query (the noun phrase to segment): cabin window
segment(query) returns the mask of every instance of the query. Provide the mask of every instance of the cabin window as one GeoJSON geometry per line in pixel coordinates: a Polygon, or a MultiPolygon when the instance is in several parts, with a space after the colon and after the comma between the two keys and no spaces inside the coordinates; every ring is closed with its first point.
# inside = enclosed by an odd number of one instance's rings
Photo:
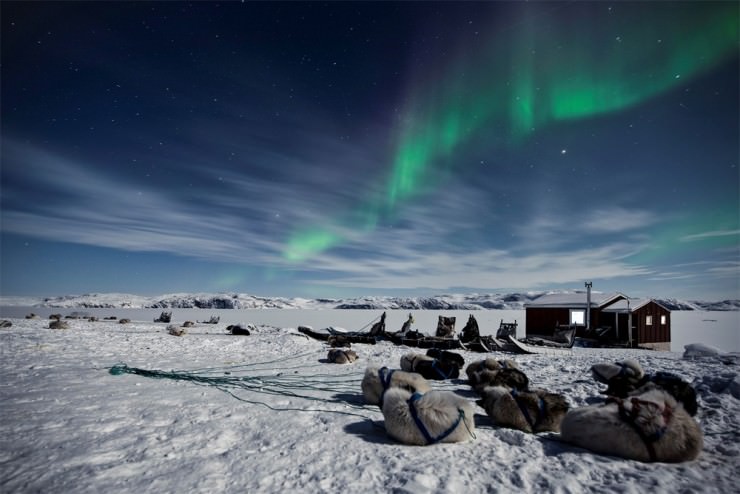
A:
{"type": "Polygon", "coordinates": [[[667,323],[667,319],[666,315],[661,315],[660,318],[660,324],[662,325],[666,325],[667,323]]]}
{"type": "Polygon", "coordinates": [[[651,315],[647,315],[646,318],[646,322],[645,320],[646,326],[652,326],[653,322],[653,316],[651,315]]]}
{"type": "Polygon", "coordinates": [[[581,326],[585,325],[585,310],[580,310],[570,309],[570,325],[576,325],[581,326]]]}

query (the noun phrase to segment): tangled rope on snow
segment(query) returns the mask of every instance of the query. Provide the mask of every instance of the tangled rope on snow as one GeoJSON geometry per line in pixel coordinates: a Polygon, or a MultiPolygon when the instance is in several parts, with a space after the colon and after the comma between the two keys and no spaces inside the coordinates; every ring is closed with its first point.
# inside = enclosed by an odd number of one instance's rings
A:
{"type": "Polygon", "coordinates": [[[323,393],[357,392],[360,388],[361,374],[356,373],[341,375],[324,374],[304,375],[294,373],[286,375],[285,370],[305,369],[305,366],[267,368],[263,366],[296,359],[295,355],[288,358],[229,367],[207,368],[187,371],[183,370],[164,371],[131,367],[125,364],[118,364],[109,368],[109,374],[114,375],[132,374],[155,379],[166,379],[191,382],[198,385],[213,387],[228,394],[242,402],[261,405],[276,411],[289,411],[322,412],[357,416],[367,419],[371,417],[357,413],[341,410],[283,407],[279,408],[261,401],[247,399],[234,393],[245,391],[261,394],[274,395],[319,402],[341,404],[346,407],[364,411],[376,411],[377,407],[371,407],[321,395],[323,393]],[[318,392],[319,396],[307,394],[310,392],[318,392]],[[251,373],[245,375],[245,370],[251,373]]]}

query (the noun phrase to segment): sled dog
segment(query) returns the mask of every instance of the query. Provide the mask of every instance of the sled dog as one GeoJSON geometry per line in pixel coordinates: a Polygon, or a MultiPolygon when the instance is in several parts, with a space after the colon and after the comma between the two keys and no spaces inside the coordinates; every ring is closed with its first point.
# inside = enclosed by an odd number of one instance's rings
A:
{"type": "Polygon", "coordinates": [[[543,390],[519,391],[501,386],[484,387],[481,393],[482,397],[477,403],[483,407],[488,415],[497,425],[512,428],[531,433],[550,431],[558,432],[562,421],[568,411],[569,406],[564,396],[543,390]]]}
{"type": "Polygon", "coordinates": [[[646,462],[680,462],[693,460],[698,456],[703,446],[703,435],[698,425],[677,400],[669,392],[654,386],[650,391],[623,399],[615,397],[609,398],[605,404],[576,408],[567,413],[561,424],[561,437],[565,441],[601,454],[616,456],[646,462]]]}
{"type": "Polygon", "coordinates": [[[364,399],[369,404],[380,405],[382,408],[383,398],[386,391],[392,387],[402,388],[412,393],[417,392],[424,393],[432,389],[429,383],[419,374],[383,367],[367,366],[361,385],[364,399]]]}
{"type": "Polygon", "coordinates": [[[418,445],[427,445],[439,442],[463,442],[473,437],[475,425],[473,416],[474,410],[472,402],[450,391],[430,391],[426,393],[412,393],[402,388],[390,388],[385,395],[382,408],[386,430],[391,437],[405,444],[418,445]]]}
{"type": "Polygon", "coordinates": [[[352,350],[337,348],[333,348],[328,351],[328,360],[333,363],[342,364],[352,363],[358,359],[356,352],[352,350]]]}

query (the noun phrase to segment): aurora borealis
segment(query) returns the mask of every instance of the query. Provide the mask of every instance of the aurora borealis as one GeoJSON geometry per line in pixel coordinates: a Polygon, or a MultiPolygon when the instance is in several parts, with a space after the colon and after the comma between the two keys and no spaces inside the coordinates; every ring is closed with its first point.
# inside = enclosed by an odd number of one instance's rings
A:
{"type": "MultiPolygon", "coordinates": [[[[702,12],[681,4],[673,6],[674,14],[668,18],[654,17],[658,25],[647,29],[637,21],[639,8],[622,6],[636,11],[615,21],[616,32],[625,32],[613,39],[599,40],[609,35],[587,24],[604,6],[584,5],[590,12],[580,14],[583,22],[581,30],[572,31],[566,23],[554,27],[556,33],[538,31],[537,20],[525,10],[509,21],[517,27],[502,33],[494,31],[479,53],[463,58],[444,70],[440,79],[413,88],[423,95],[408,108],[410,126],[402,127],[385,196],[361,207],[369,208],[369,225],[376,222],[377,211],[392,211],[402,201],[429,182],[430,169],[451,156],[471,135],[497,125],[503,127],[505,143],[522,145],[524,138],[542,128],[564,120],[583,119],[628,108],[678,85],[681,77],[691,78],[715,67],[737,52],[737,19],[735,6],[728,3],[702,12]],[[513,59],[509,59],[510,54],[500,47],[515,47],[513,59]]],[[[292,237],[286,252],[289,259],[299,260],[342,242],[342,236],[323,228],[303,231],[292,237]]]]}
{"type": "Polygon", "coordinates": [[[639,295],[737,298],[740,266],[738,204],[738,5],[732,2],[354,3],[116,3],[85,10],[78,3],[30,4],[3,2],[2,295],[91,291],[243,291],[268,294],[311,296],[381,293],[436,293],[447,290],[502,291],[582,286],[583,279],[592,279],[597,287],[639,295]],[[25,274],[29,268],[89,273],[73,283],[33,281],[25,274]],[[145,273],[156,273],[156,287],[144,284],[145,273]],[[73,22],[59,25],[61,14],[73,22]]]}

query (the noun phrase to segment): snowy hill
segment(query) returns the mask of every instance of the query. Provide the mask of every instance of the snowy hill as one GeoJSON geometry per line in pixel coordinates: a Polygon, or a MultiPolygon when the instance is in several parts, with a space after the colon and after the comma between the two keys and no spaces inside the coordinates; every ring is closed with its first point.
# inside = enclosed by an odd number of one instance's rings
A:
{"type": "MultiPolygon", "coordinates": [[[[272,297],[264,297],[240,293],[202,294],[168,294],[151,297],[117,293],[72,295],[44,298],[22,297],[0,297],[0,306],[17,306],[67,308],[161,308],[244,309],[364,309],[437,310],[522,310],[525,304],[547,294],[556,293],[551,291],[501,294],[446,294],[429,297],[366,297],[331,299],[315,299],[272,297]]],[[[670,310],[694,310],[717,311],[740,310],[740,300],[727,300],[715,302],[697,301],[686,301],[669,298],[655,300],[670,310]]]]}

